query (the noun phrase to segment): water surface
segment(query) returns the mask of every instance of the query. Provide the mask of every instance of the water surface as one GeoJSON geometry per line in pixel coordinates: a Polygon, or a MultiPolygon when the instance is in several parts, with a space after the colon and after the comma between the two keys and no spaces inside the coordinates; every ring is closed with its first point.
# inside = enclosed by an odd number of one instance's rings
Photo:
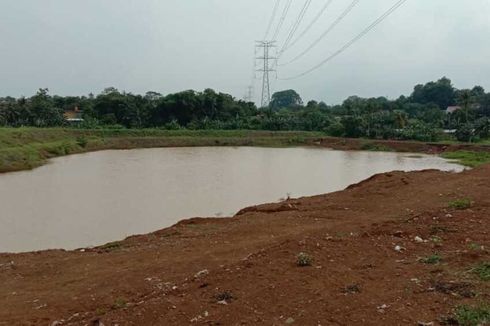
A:
{"type": "Polygon", "coordinates": [[[168,148],[97,152],[56,158],[49,164],[33,170],[0,175],[0,252],[14,252],[56,248],[72,249],[102,244],[136,234],[146,233],[170,226],[182,219],[190,217],[230,216],[246,206],[275,201],[288,196],[295,197],[314,195],[340,190],[351,184],[367,178],[376,173],[398,170],[410,171],[431,168],[460,171],[462,167],[438,157],[424,155],[415,157],[408,154],[373,152],[348,152],[314,148],[284,148],[280,149],[244,147],[200,147],[196,148],[168,148]]]}

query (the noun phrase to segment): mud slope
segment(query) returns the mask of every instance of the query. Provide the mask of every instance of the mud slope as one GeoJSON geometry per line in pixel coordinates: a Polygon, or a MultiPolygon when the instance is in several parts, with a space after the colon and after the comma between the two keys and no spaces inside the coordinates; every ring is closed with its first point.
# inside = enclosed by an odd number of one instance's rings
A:
{"type": "Polygon", "coordinates": [[[472,272],[473,267],[490,260],[488,249],[490,245],[490,165],[459,174],[430,171],[406,173],[396,172],[379,175],[341,192],[245,209],[232,219],[192,219],[153,234],[132,237],[121,242],[90,250],[71,252],[58,251],[0,255],[0,325],[168,325],[415,325],[419,322],[439,324],[440,319],[451,314],[456,306],[489,302],[489,285],[472,272]],[[449,206],[451,201],[467,197],[473,202],[470,208],[456,209],[449,206]],[[311,267],[298,267],[297,256],[302,251],[313,259],[311,267]],[[419,260],[436,254],[442,260],[430,264],[419,260]]]}

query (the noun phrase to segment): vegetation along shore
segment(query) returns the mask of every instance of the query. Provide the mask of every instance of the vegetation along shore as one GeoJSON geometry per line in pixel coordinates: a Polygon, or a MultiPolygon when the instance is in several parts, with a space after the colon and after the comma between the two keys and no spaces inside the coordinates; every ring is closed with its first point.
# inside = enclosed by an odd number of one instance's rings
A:
{"type": "Polygon", "coordinates": [[[476,166],[490,161],[490,146],[483,144],[451,143],[430,143],[411,141],[400,141],[338,138],[325,136],[325,133],[292,131],[281,132],[238,130],[199,130],[119,129],[85,129],[63,128],[0,128],[0,173],[30,169],[37,167],[45,163],[50,158],[72,154],[111,149],[126,149],[160,147],[213,146],[320,146],[334,149],[349,150],[392,151],[437,154],[443,153],[444,157],[457,160],[468,166],[476,166]]]}

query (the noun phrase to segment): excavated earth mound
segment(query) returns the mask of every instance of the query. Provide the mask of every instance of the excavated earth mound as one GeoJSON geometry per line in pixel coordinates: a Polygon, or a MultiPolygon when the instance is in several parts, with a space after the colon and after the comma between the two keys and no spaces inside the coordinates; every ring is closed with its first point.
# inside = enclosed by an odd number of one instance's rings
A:
{"type": "Polygon", "coordinates": [[[490,260],[490,166],[483,167],[457,174],[432,170],[411,173],[395,172],[378,175],[340,192],[244,209],[231,219],[188,219],[170,228],[92,249],[72,251],[49,251],[18,254],[0,254],[0,325],[428,325],[454,321],[450,317],[458,306],[486,304],[490,299],[489,283],[474,273],[476,267],[490,260]]]}

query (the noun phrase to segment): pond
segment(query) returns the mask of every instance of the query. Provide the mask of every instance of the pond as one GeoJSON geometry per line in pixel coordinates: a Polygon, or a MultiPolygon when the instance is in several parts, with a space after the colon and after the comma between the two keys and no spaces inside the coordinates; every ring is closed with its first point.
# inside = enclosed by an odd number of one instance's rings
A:
{"type": "Polygon", "coordinates": [[[97,152],[56,158],[46,165],[31,171],[24,171],[0,175],[0,252],[17,252],[57,248],[72,249],[97,245],[121,239],[131,235],[151,232],[170,226],[183,219],[193,217],[233,216],[240,208],[258,204],[277,201],[288,196],[297,197],[314,195],[341,190],[374,174],[395,170],[411,171],[431,168],[443,170],[461,171],[463,167],[436,156],[380,152],[336,151],[320,148],[196,147],[192,148],[163,148],[97,152]]]}

